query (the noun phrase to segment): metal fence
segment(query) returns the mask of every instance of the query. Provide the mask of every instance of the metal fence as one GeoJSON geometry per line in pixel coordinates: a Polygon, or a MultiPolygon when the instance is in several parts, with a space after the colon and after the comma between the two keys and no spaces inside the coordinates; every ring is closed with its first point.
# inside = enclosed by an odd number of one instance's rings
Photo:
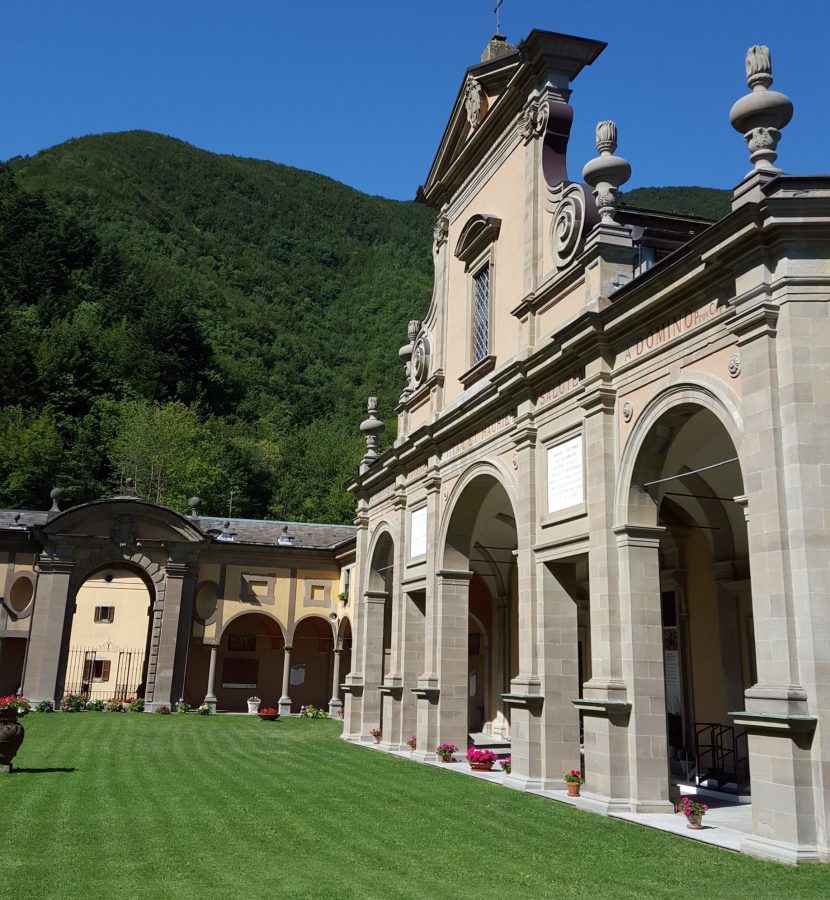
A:
{"type": "Polygon", "coordinates": [[[142,696],[144,688],[143,681],[144,648],[133,648],[129,649],[99,647],[95,648],[70,648],[64,691],[64,695],[79,694],[93,700],[124,699],[130,697],[142,696]]]}

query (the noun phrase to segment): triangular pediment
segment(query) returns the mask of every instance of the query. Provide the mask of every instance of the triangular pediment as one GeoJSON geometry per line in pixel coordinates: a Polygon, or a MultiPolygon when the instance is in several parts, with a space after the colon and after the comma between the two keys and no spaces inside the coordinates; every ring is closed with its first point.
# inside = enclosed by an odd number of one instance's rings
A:
{"type": "Polygon", "coordinates": [[[605,47],[605,43],[553,32],[534,30],[515,50],[468,69],[460,85],[448,122],[426,181],[418,196],[437,209],[447,202],[505,130],[513,125],[528,103],[530,95],[551,88],[563,106],[567,104],[569,85],[585,65],[590,65],[605,47]]]}

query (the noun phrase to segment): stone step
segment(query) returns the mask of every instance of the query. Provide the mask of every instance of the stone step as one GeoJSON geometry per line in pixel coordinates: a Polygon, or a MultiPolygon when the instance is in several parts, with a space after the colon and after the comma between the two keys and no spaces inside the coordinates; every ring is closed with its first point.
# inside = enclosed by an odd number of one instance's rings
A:
{"type": "Polygon", "coordinates": [[[468,738],[471,745],[480,750],[489,750],[496,754],[501,760],[511,755],[511,743],[502,738],[482,733],[469,733],[468,738]]]}

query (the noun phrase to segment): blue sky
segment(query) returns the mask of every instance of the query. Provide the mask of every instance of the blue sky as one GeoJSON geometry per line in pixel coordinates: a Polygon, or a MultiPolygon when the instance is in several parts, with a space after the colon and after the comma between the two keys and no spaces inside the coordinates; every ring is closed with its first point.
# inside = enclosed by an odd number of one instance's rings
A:
{"type": "MultiPolygon", "coordinates": [[[[82,134],[142,128],[173,135],[209,150],[267,159],[323,173],[372,194],[410,200],[425,178],[466,67],[475,63],[494,29],[493,0],[307,0],[293,3],[275,0],[30,0],[4,4],[0,72],[4,83],[0,158],[25,155],[82,134]]],[[[742,58],[750,44],[767,43],[772,49],[775,86],[793,100],[796,112],[779,145],[779,166],[792,173],[830,172],[829,67],[823,62],[830,25],[830,0],[796,0],[790,3],[738,0],[632,0],[628,2],[504,0],[501,29],[515,42],[537,27],[608,41],[608,49],[574,83],[575,118],[569,154],[571,178],[593,154],[593,129],[598,119],[614,118],[620,133],[619,153],[631,162],[633,174],[628,187],[679,184],[733,187],[750,167],[743,140],[728,124],[728,110],[746,90],[742,58]]]]}

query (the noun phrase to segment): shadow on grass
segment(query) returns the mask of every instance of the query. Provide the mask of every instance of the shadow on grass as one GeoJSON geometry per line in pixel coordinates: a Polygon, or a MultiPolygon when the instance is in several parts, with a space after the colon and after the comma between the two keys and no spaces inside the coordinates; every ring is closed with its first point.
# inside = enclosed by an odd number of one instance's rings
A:
{"type": "Polygon", "coordinates": [[[73,767],[57,767],[45,768],[23,767],[13,767],[9,774],[34,774],[57,773],[72,773],[77,770],[73,767]]]}

